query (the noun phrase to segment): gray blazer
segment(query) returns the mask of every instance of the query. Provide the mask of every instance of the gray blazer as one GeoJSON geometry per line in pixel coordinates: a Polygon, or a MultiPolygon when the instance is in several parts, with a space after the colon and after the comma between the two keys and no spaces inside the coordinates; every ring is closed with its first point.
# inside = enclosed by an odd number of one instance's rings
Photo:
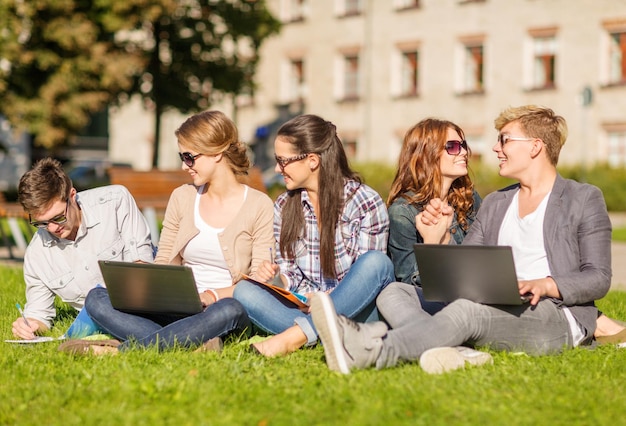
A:
{"type": "MultiPolygon", "coordinates": [[[[610,288],[611,278],[611,225],[602,193],[597,187],[567,179],[557,175],[547,206],[543,225],[544,243],[551,273],[563,299],[551,299],[555,304],[569,307],[572,314],[586,331],[586,340],[592,337],[596,327],[597,311],[593,301],[603,298],[610,288]]],[[[462,244],[497,245],[499,231],[506,212],[520,184],[516,184],[488,195],[484,200],[476,218],[462,244]]]]}

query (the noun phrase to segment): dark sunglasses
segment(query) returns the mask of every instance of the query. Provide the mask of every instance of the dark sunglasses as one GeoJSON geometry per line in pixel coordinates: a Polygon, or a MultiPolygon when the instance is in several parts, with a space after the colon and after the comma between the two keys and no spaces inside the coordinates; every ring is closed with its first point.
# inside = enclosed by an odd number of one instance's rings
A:
{"type": "Polygon", "coordinates": [[[284,168],[291,163],[305,159],[308,155],[308,153],[304,153],[293,157],[286,158],[282,158],[275,155],[275,159],[280,169],[284,172],[284,168]]]}
{"type": "Polygon", "coordinates": [[[67,222],[67,213],[69,205],[69,198],[66,202],[66,207],[64,213],[58,215],[54,217],[49,220],[43,221],[37,221],[33,222],[30,215],[29,213],[29,221],[32,226],[42,229],[47,228],[50,223],[53,223],[57,225],[61,225],[67,222]]]}
{"type": "Polygon", "coordinates": [[[179,156],[181,160],[185,165],[189,167],[193,167],[195,163],[196,158],[202,155],[201,153],[199,154],[194,155],[188,152],[182,152],[184,153],[179,153],[179,156]]]}
{"type": "Polygon", "coordinates": [[[458,155],[460,154],[462,149],[465,149],[467,151],[468,147],[467,142],[464,140],[460,141],[456,140],[450,140],[452,141],[447,141],[444,148],[449,155],[458,155]]]}

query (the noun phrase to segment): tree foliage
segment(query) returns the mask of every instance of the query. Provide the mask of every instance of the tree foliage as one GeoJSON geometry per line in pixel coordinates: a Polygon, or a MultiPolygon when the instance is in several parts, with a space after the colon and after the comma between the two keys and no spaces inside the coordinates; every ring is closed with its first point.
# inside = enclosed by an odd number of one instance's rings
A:
{"type": "Polygon", "coordinates": [[[146,65],[141,55],[122,50],[114,44],[113,35],[124,26],[106,27],[101,18],[108,15],[108,11],[99,7],[98,2],[65,0],[0,0],[0,112],[6,116],[13,125],[34,134],[37,142],[43,146],[50,147],[66,142],[70,136],[86,126],[92,113],[102,110],[106,105],[114,101],[119,93],[132,89],[134,79],[146,65]]]}
{"type": "Polygon", "coordinates": [[[152,166],[157,166],[160,135],[160,117],[163,112],[172,108],[185,113],[206,109],[213,102],[222,98],[226,94],[234,95],[253,92],[253,76],[258,60],[258,50],[265,39],[279,30],[279,24],[268,11],[263,1],[209,1],[188,0],[175,2],[172,9],[164,10],[161,15],[149,22],[143,22],[137,30],[145,36],[139,40],[152,40],[150,48],[135,47],[145,51],[148,63],[145,71],[136,82],[135,93],[140,93],[155,112],[155,144],[152,166]]]}
{"type": "MultiPolygon", "coordinates": [[[[264,1],[240,0],[0,0],[0,111],[15,126],[33,133],[37,143],[49,147],[65,143],[88,123],[91,115],[109,105],[125,101],[135,94],[140,94],[158,117],[170,107],[185,113],[204,109],[225,94],[237,94],[253,90],[252,78],[257,62],[257,51],[264,39],[278,31],[279,24],[268,11],[264,1]]],[[[156,165],[157,145],[153,161],[156,165]]],[[[158,123],[155,138],[158,143],[158,123]]]]}

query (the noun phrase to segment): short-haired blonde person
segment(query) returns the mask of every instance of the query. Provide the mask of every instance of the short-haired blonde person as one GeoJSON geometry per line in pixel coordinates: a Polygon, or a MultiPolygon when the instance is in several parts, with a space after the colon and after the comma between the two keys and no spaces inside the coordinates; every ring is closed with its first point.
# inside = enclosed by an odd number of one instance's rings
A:
{"type": "MultiPolygon", "coordinates": [[[[519,306],[486,305],[459,298],[431,317],[417,302],[410,313],[412,320],[390,330],[381,322],[355,325],[352,321],[335,313],[332,303],[325,295],[317,295],[312,302],[312,315],[325,349],[327,363],[331,369],[345,373],[354,368],[395,366],[400,362],[418,360],[425,371],[435,373],[464,367],[467,362],[478,364],[489,361],[490,357],[467,358],[458,346],[486,346],[496,350],[524,351],[530,354],[549,354],[592,342],[598,313],[593,301],[603,298],[611,286],[611,225],[602,193],[597,187],[562,178],[556,169],[559,154],[567,136],[567,126],[564,118],[548,108],[529,105],[504,110],[494,121],[499,136],[492,149],[499,159],[499,175],[515,179],[518,183],[488,195],[462,244],[511,246],[515,260],[520,294],[532,293],[531,303],[519,306]]],[[[431,224],[444,239],[451,222],[451,209],[442,209],[440,218],[431,224]]]]}

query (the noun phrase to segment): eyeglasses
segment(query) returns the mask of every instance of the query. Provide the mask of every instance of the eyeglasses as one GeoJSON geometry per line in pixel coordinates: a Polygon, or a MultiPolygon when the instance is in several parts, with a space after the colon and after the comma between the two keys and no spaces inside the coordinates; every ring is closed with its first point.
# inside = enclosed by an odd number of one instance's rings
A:
{"type": "Polygon", "coordinates": [[[506,134],[498,134],[498,142],[503,146],[510,141],[528,141],[533,140],[536,138],[531,138],[511,137],[510,135],[506,134]]]}
{"type": "Polygon", "coordinates": [[[286,158],[282,158],[275,155],[275,159],[278,165],[282,172],[284,172],[284,168],[291,163],[305,159],[308,155],[308,153],[304,153],[293,157],[286,158]]]}
{"type": "Polygon", "coordinates": [[[179,156],[182,162],[188,167],[193,167],[195,164],[195,159],[204,154],[201,154],[201,153],[194,155],[188,152],[182,152],[184,153],[179,153],[179,156]]]}
{"type": "Polygon", "coordinates": [[[61,225],[67,222],[68,218],[67,217],[67,213],[69,205],[69,197],[66,203],[66,208],[64,213],[58,215],[49,220],[43,221],[37,221],[33,222],[29,213],[29,221],[31,225],[38,228],[43,229],[48,227],[51,222],[57,225],[61,225]]]}
{"type": "Polygon", "coordinates": [[[451,141],[447,141],[444,148],[449,155],[458,155],[460,154],[462,149],[465,149],[467,151],[468,147],[467,142],[464,140],[461,141],[457,140],[449,140],[451,141]]]}

